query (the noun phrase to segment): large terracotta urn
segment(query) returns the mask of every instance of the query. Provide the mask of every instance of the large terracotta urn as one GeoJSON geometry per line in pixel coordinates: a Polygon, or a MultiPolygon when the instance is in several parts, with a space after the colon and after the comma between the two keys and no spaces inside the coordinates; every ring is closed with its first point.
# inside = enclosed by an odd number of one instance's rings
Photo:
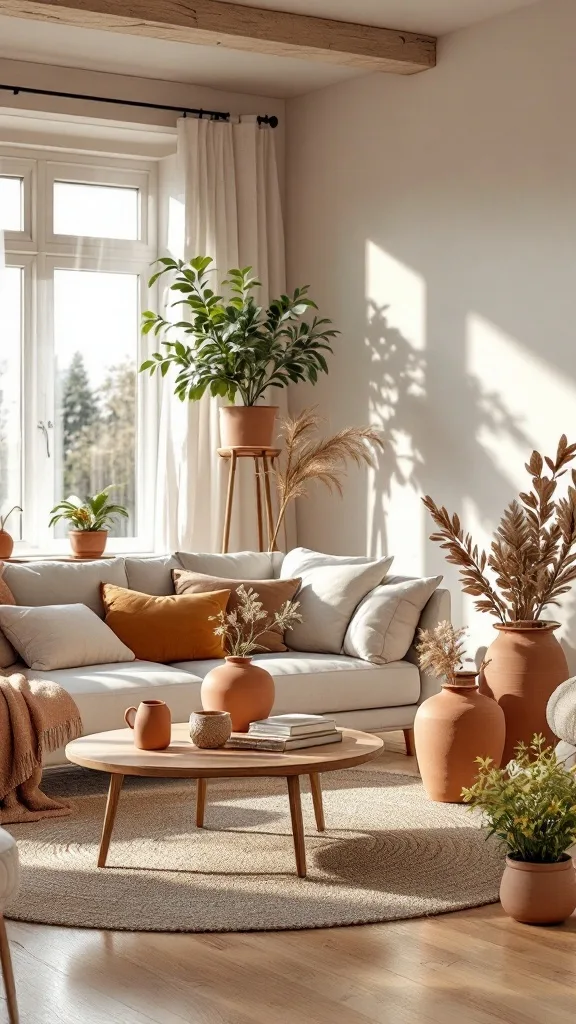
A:
{"type": "Polygon", "coordinates": [[[425,700],[418,709],[414,725],[416,755],[421,776],[427,794],[432,801],[462,803],[462,788],[472,786],[478,772],[477,757],[490,757],[496,765],[500,764],[505,737],[505,723],[503,711],[494,700],[481,694],[477,686],[475,672],[461,672],[456,674],[456,684],[444,683],[440,692],[425,700]]]}
{"type": "Polygon", "coordinates": [[[500,887],[500,898],[503,909],[512,918],[523,923],[539,925],[559,924],[566,920],[576,908],[576,874],[572,858],[566,853],[561,861],[554,863],[539,863],[519,861],[507,855],[505,868],[500,887]]]}
{"type": "Polygon", "coordinates": [[[501,764],[506,765],[513,757],[516,746],[522,740],[528,745],[536,732],[543,734],[548,744],[553,745],[556,740],[546,720],[546,706],[552,692],[569,677],[568,665],[562,647],[553,634],[560,624],[553,622],[536,622],[528,621],[515,624],[495,624],[498,636],[487,650],[480,676],[480,692],[495,699],[503,710],[506,722],[506,740],[501,764]]]}
{"type": "Polygon", "coordinates": [[[251,722],[266,718],[270,715],[274,703],[275,695],[274,681],[270,673],[252,662],[251,657],[236,657],[230,656],[225,658],[225,663],[214,668],[204,678],[201,689],[202,706],[205,711],[228,711],[231,717],[233,732],[247,732],[251,722]]]}
{"type": "Polygon", "coordinates": [[[224,406],[220,408],[220,439],[222,448],[241,447],[247,447],[268,448],[272,447],[273,441],[275,418],[278,407],[261,405],[249,406],[224,406]]]}

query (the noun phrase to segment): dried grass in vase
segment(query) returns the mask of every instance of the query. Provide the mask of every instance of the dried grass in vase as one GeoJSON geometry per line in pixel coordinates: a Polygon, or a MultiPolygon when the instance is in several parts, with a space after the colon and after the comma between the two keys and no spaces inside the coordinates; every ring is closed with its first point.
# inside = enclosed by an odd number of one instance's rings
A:
{"type": "Polygon", "coordinates": [[[468,631],[464,628],[456,629],[449,621],[443,620],[433,630],[419,629],[416,650],[420,667],[437,678],[446,680],[449,685],[457,685],[457,671],[462,670],[464,654],[464,638],[468,631]]]}
{"type": "Polygon", "coordinates": [[[284,442],[285,456],[283,464],[275,471],[279,498],[279,511],[269,550],[274,550],[279,531],[290,502],[306,495],[310,480],[320,481],[332,492],[343,494],[342,482],[347,472],[347,463],[352,462],[359,466],[363,464],[375,468],[374,449],[383,449],[384,443],[376,427],[348,427],[327,438],[316,437],[322,419],[314,409],[307,409],[295,418],[286,418],[281,425],[281,433],[284,442]]]}
{"type": "Polygon", "coordinates": [[[559,604],[559,596],[568,592],[576,576],[576,471],[571,468],[568,486],[563,496],[556,496],[560,480],[576,457],[576,444],[569,445],[566,436],[561,436],[555,458],[545,457],[535,450],[525,467],[531,478],[531,488],[513,500],[503,514],[488,553],[477,548],[470,535],[464,533],[458,516],[449,514],[446,508],[437,506],[429,495],[422,499],[439,530],[430,537],[446,551],[447,561],[460,567],[460,575],[464,593],[474,596],[476,609],[493,615],[503,623],[537,623],[546,607],[559,604]]]}

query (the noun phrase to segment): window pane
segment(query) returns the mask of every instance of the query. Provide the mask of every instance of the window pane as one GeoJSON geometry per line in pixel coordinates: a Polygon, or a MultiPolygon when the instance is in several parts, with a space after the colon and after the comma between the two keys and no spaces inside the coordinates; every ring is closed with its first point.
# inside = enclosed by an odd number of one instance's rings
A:
{"type": "MultiPolygon", "coordinates": [[[[109,487],[112,502],[127,506],[129,518],[116,520],[109,533],[113,537],[136,535],[137,388],[136,377],[138,360],[139,284],[137,275],[69,270],[56,270],[54,284],[56,405],[55,442],[56,501],[74,494],[82,499],[109,487]]],[[[56,536],[65,536],[67,527],[56,528],[56,536]]]]}
{"type": "Polygon", "coordinates": [[[138,225],[139,194],[138,189],[55,181],[54,186],[54,233],[90,237],[100,237],[137,240],[139,236],[138,225]]]}
{"type": "Polygon", "coordinates": [[[0,230],[13,231],[23,231],[23,178],[8,176],[0,176],[0,230]]]}
{"type": "MultiPolygon", "coordinates": [[[[2,309],[2,332],[0,348],[0,513],[5,514],[13,505],[21,505],[21,352],[23,319],[22,314],[22,269],[15,267],[0,268],[0,301],[2,309]]],[[[20,538],[20,515],[15,513],[10,519],[7,528],[14,537],[20,538]]]]}

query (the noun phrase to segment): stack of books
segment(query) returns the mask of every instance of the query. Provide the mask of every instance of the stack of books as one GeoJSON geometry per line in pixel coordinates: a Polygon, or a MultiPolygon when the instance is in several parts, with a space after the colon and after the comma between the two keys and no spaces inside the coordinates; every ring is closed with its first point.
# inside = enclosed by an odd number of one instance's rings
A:
{"type": "Polygon", "coordinates": [[[287,752],[297,749],[341,742],[342,734],[338,731],[334,720],[318,715],[295,714],[273,716],[263,720],[252,722],[246,734],[233,733],[226,746],[239,749],[251,749],[280,752],[287,752]]]}

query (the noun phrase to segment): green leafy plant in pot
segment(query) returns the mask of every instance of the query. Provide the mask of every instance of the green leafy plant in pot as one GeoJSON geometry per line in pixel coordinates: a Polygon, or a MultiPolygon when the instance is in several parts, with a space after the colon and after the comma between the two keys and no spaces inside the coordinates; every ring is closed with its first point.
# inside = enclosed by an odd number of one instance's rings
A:
{"type": "Polygon", "coordinates": [[[506,717],[506,738],[502,763],[510,761],[518,742],[529,743],[534,734],[542,734],[550,745],[555,739],[546,719],[546,705],[552,693],[569,675],[566,657],[554,633],[560,623],[541,619],[546,607],[558,604],[561,596],[569,591],[576,575],[576,471],[571,469],[564,495],[557,496],[558,488],[576,457],[576,444],[569,444],[564,434],[560,439],[554,459],[534,451],[525,467],[531,479],[531,489],[520,492],[503,513],[488,553],[479,549],[469,534],[465,534],[458,516],[449,514],[446,508],[437,506],[429,495],[422,499],[439,530],[430,537],[446,551],[447,561],[459,567],[463,592],[474,597],[476,609],[495,616],[498,638],[488,647],[480,674],[480,692],[493,697],[500,703],[506,717]]]}
{"type": "Polygon", "coordinates": [[[13,537],[7,532],[5,528],[8,520],[15,511],[22,513],[23,510],[20,506],[14,505],[6,515],[2,516],[0,514],[0,559],[6,559],[11,557],[14,545],[13,537]]]}
{"type": "Polygon", "coordinates": [[[504,770],[497,768],[489,758],[477,758],[479,769],[476,781],[462,792],[464,801],[472,807],[482,809],[490,836],[496,836],[507,851],[506,866],[500,888],[501,903],[505,912],[518,921],[533,924],[555,924],[566,920],[576,908],[576,875],[572,858],[568,852],[576,842],[576,776],[573,769],[567,771],[542,736],[535,735],[530,745],[519,743],[513,759],[504,770]]]}
{"type": "Polygon", "coordinates": [[[272,445],[276,406],[258,404],[269,389],[305,381],[315,384],[319,374],[329,372],[325,354],[332,352],[331,341],[339,332],[332,328],[330,320],[315,316],[309,321],[302,318],[317,305],[307,296],[308,286],[296,288],[292,295],[282,295],[266,308],[257,304],[253,292],[260,284],[250,267],[231,269],[223,285],[228,295],[218,295],[210,286],[210,257],[200,255],[188,262],[164,257],[159,260],[161,267],[150,279],[150,286],[164,274],[171,274],[170,290],[178,297],[172,306],[183,306],[188,318],[173,322],[150,310],[143,312],[142,332],[162,337],[163,352],[156,352],[139,367],[142,372],[167,374],[172,366],[176,370],[175,393],[181,400],[199,401],[205,394],[226,399],[232,404],[219,410],[222,447],[244,446],[268,447],[272,445]],[[233,405],[238,397],[243,405],[233,405]]]}
{"type": "Polygon", "coordinates": [[[90,559],[102,557],[106,546],[109,528],[117,516],[128,517],[126,507],[109,502],[108,488],[98,494],[87,497],[83,504],[75,497],[62,501],[51,510],[50,527],[63,520],[69,522],[73,528],[69,532],[70,542],[74,557],[90,559]]]}

